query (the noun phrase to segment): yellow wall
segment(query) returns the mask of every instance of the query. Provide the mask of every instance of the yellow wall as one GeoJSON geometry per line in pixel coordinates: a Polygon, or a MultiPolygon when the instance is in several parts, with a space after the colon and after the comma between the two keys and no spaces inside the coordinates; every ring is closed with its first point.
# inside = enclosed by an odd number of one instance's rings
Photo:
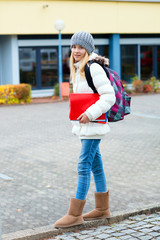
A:
{"type": "Polygon", "coordinates": [[[58,19],[64,19],[66,26],[62,33],[72,33],[76,31],[85,30],[94,33],[160,33],[160,3],[149,3],[127,2],[122,2],[78,1],[25,1],[0,1],[0,34],[50,34],[57,33],[54,27],[54,22],[58,19]],[[48,4],[48,7],[44,8],[44,4],[48,4]]]}

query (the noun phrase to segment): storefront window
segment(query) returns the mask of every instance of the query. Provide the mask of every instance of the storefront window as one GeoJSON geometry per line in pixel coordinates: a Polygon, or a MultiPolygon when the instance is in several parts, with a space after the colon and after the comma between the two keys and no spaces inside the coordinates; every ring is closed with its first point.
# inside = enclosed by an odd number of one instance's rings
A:
{"type": "MultiPolygon", "coordinates": [[[[33,90],[34,89],[54,88],[54,87],[57,82],[58,84],[58,48],[56,47],[34,47],[36,48],[21,47],[19,50],[20,73],[20,82],[22,83],[26,83],[31,84],[33,90]]],[[[66,47],[62,47],[62,52],[63,74],[63,82],[69,82],[70,76],[70,58],[71,50],[69,46],[64,46],[66,47]]],[[[103,56],[108,57],[109,47],[107,46],[96,46],[95,52],[103,56]]]]}
{"type": "Polygon", "coordinates": [[[107,58],[109,58],[109,46],[108,45],[102,46],[104,45],[101,46],[97,45],[99,46],[95,46],[95,51],[93,51],[99,55],[104,56],[107,58]]]}
{"type": "Polygon", "coordinates": [[[62,47],[62,57],[63,61],[62,59],[63,63],[63,81],[65,82],[69,82],[70,76],[70,57],[71,51],[70,47],[62,47]]]}
{"type": "Polygon", "coordinates": [[[41,87],[44,88],[49,88],[54,86],[58,81],[58,59],[57,48],[41,48],[40,50],[41,68],[41,87]]]}
{"type": "Polygon", "coordinates": [[[136,75],[136,65],[137,65],[136,61],[137,51],[137,47],[134,45],[121,45],[121,76],[122,76],[121,78],[129,83],[132,81],[132,77],[136,75]]]}
{"type": "Polygon", "coordinates": [[[19,58],[20,76],[20,82],[22,83],[26,83],[31,84],[33,88],[35,88],[37,87],[36,78],[36,52],[35,48],[20,48],[19,51],[19,58]]]}
{"type": "Polygon", "coordinates": [[[157,73],[158,76],[159,81],[160,79],[160,46],[158,46],[157,49],[157,67],[158,75],[157,73]]]}
{"type": "Polygon", "coordinates": [[[153,46],[141,46],[141,62],[140,60],[141,66],[141,80],[146,80],[150,78],[152,75],[153,77],[153,46]]]}

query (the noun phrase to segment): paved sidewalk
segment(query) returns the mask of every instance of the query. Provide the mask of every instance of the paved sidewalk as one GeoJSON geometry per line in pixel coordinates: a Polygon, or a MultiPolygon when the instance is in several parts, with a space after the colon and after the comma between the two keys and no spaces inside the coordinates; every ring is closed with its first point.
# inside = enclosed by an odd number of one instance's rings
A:
{"type": "Polygon", "coordinates": [[[123,221],[120,223],[110,225],[106,226],[100,226],[96,228],[91,228],[86,230],[74,232],[68,232],[64,234],[56,236],[57,237],[49,238],[48,240],[96,240],[118,240],[116,239],[123,240],[154,240],[152,239],[160,240],[160,212],[158,212],[158,213],[150,215],[142,215],[131,217],[127,220],[123,221]]]}
{"type": "MultiPolygon", "coordinates": [[[[4,234],[53,224],[56,220],[65,214],[68,208],[69,202],[69,198],[75,194],[77,182],[77,171],[76,173],[77,162],[80,150],[80,140],[71,135],[71,125],[68,119],[68,115],[69,109],[68,102],[60,102],[56,103],[51,103],[0,107],[0,172],[14,179],[0,187],[0,200],[2,212],[2,233],[4,234]]],[[[113,215],[118,211],[132,211],[160,204],[160,115],[160,95],[149,95],[132,97],[132,114],[126,117],[124,121],[110,124],[112,131],[102,140],[101,149],[109,190],[110,188],[110,204],[113,215]]],[[[93,179],[92,180],[84,212],[91,210],[94,206],[94,194],[95,189],[93,179]]]]}

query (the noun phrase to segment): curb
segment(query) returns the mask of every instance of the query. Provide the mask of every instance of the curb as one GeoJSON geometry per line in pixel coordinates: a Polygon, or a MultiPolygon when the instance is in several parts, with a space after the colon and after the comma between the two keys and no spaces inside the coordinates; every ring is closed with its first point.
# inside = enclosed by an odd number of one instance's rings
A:
{"type": "Polygon", "coordinates": [[[32,103],[32,101],[29,103],[23,103],[19,104],[21,103],[17,104],[0,104],[0,107],[4,107],[8,106],[6,107],[20,106],[33,105],[40,104],[44,104],[48,103],[46,104],[51,103],[49,104],[53,103],[66,102],[70,100],[68,99],[61,99],[63,100],[59,99],[51,100],[46,100],[46,101],[42,99],[42,100],[33,101],[32,103]]]}
{"type": "Polygon", "coordinates": [[[137,209],[130,212],[128,211],[119,212],[115,212],[113,216],[111,218],[99,220],[85,222],[81,225],[68,228],[58,229],[54,228],[54,226],[50,225],[42,227],[30,229],[19,231],[12,233],[2,235],[2,240],[41,240],[41,239],[53,237],[66,232],[71,232],[79,230],[83,230],[87,228],[94,227],[96,227],[110,224],[117,223],[126,219],[127,219],[132,216],[144,214],[151,214],[160,211],[160,205],[156,205],[158,206],[151,206],[145,209],[137,209]]]}

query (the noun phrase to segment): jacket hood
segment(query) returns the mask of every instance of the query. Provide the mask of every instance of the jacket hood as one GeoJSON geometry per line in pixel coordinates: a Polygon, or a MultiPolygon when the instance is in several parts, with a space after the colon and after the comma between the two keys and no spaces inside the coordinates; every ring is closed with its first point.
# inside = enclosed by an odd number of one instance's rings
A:
{"type": "Polygon", "coordinates": [[[89,61],[93,61],[94,60],[98,62],[102,65],[106,65],[108,68],[109,64],[109,59],[105,57],[99,55],[93,52],[90,56],[89,61]]]}

